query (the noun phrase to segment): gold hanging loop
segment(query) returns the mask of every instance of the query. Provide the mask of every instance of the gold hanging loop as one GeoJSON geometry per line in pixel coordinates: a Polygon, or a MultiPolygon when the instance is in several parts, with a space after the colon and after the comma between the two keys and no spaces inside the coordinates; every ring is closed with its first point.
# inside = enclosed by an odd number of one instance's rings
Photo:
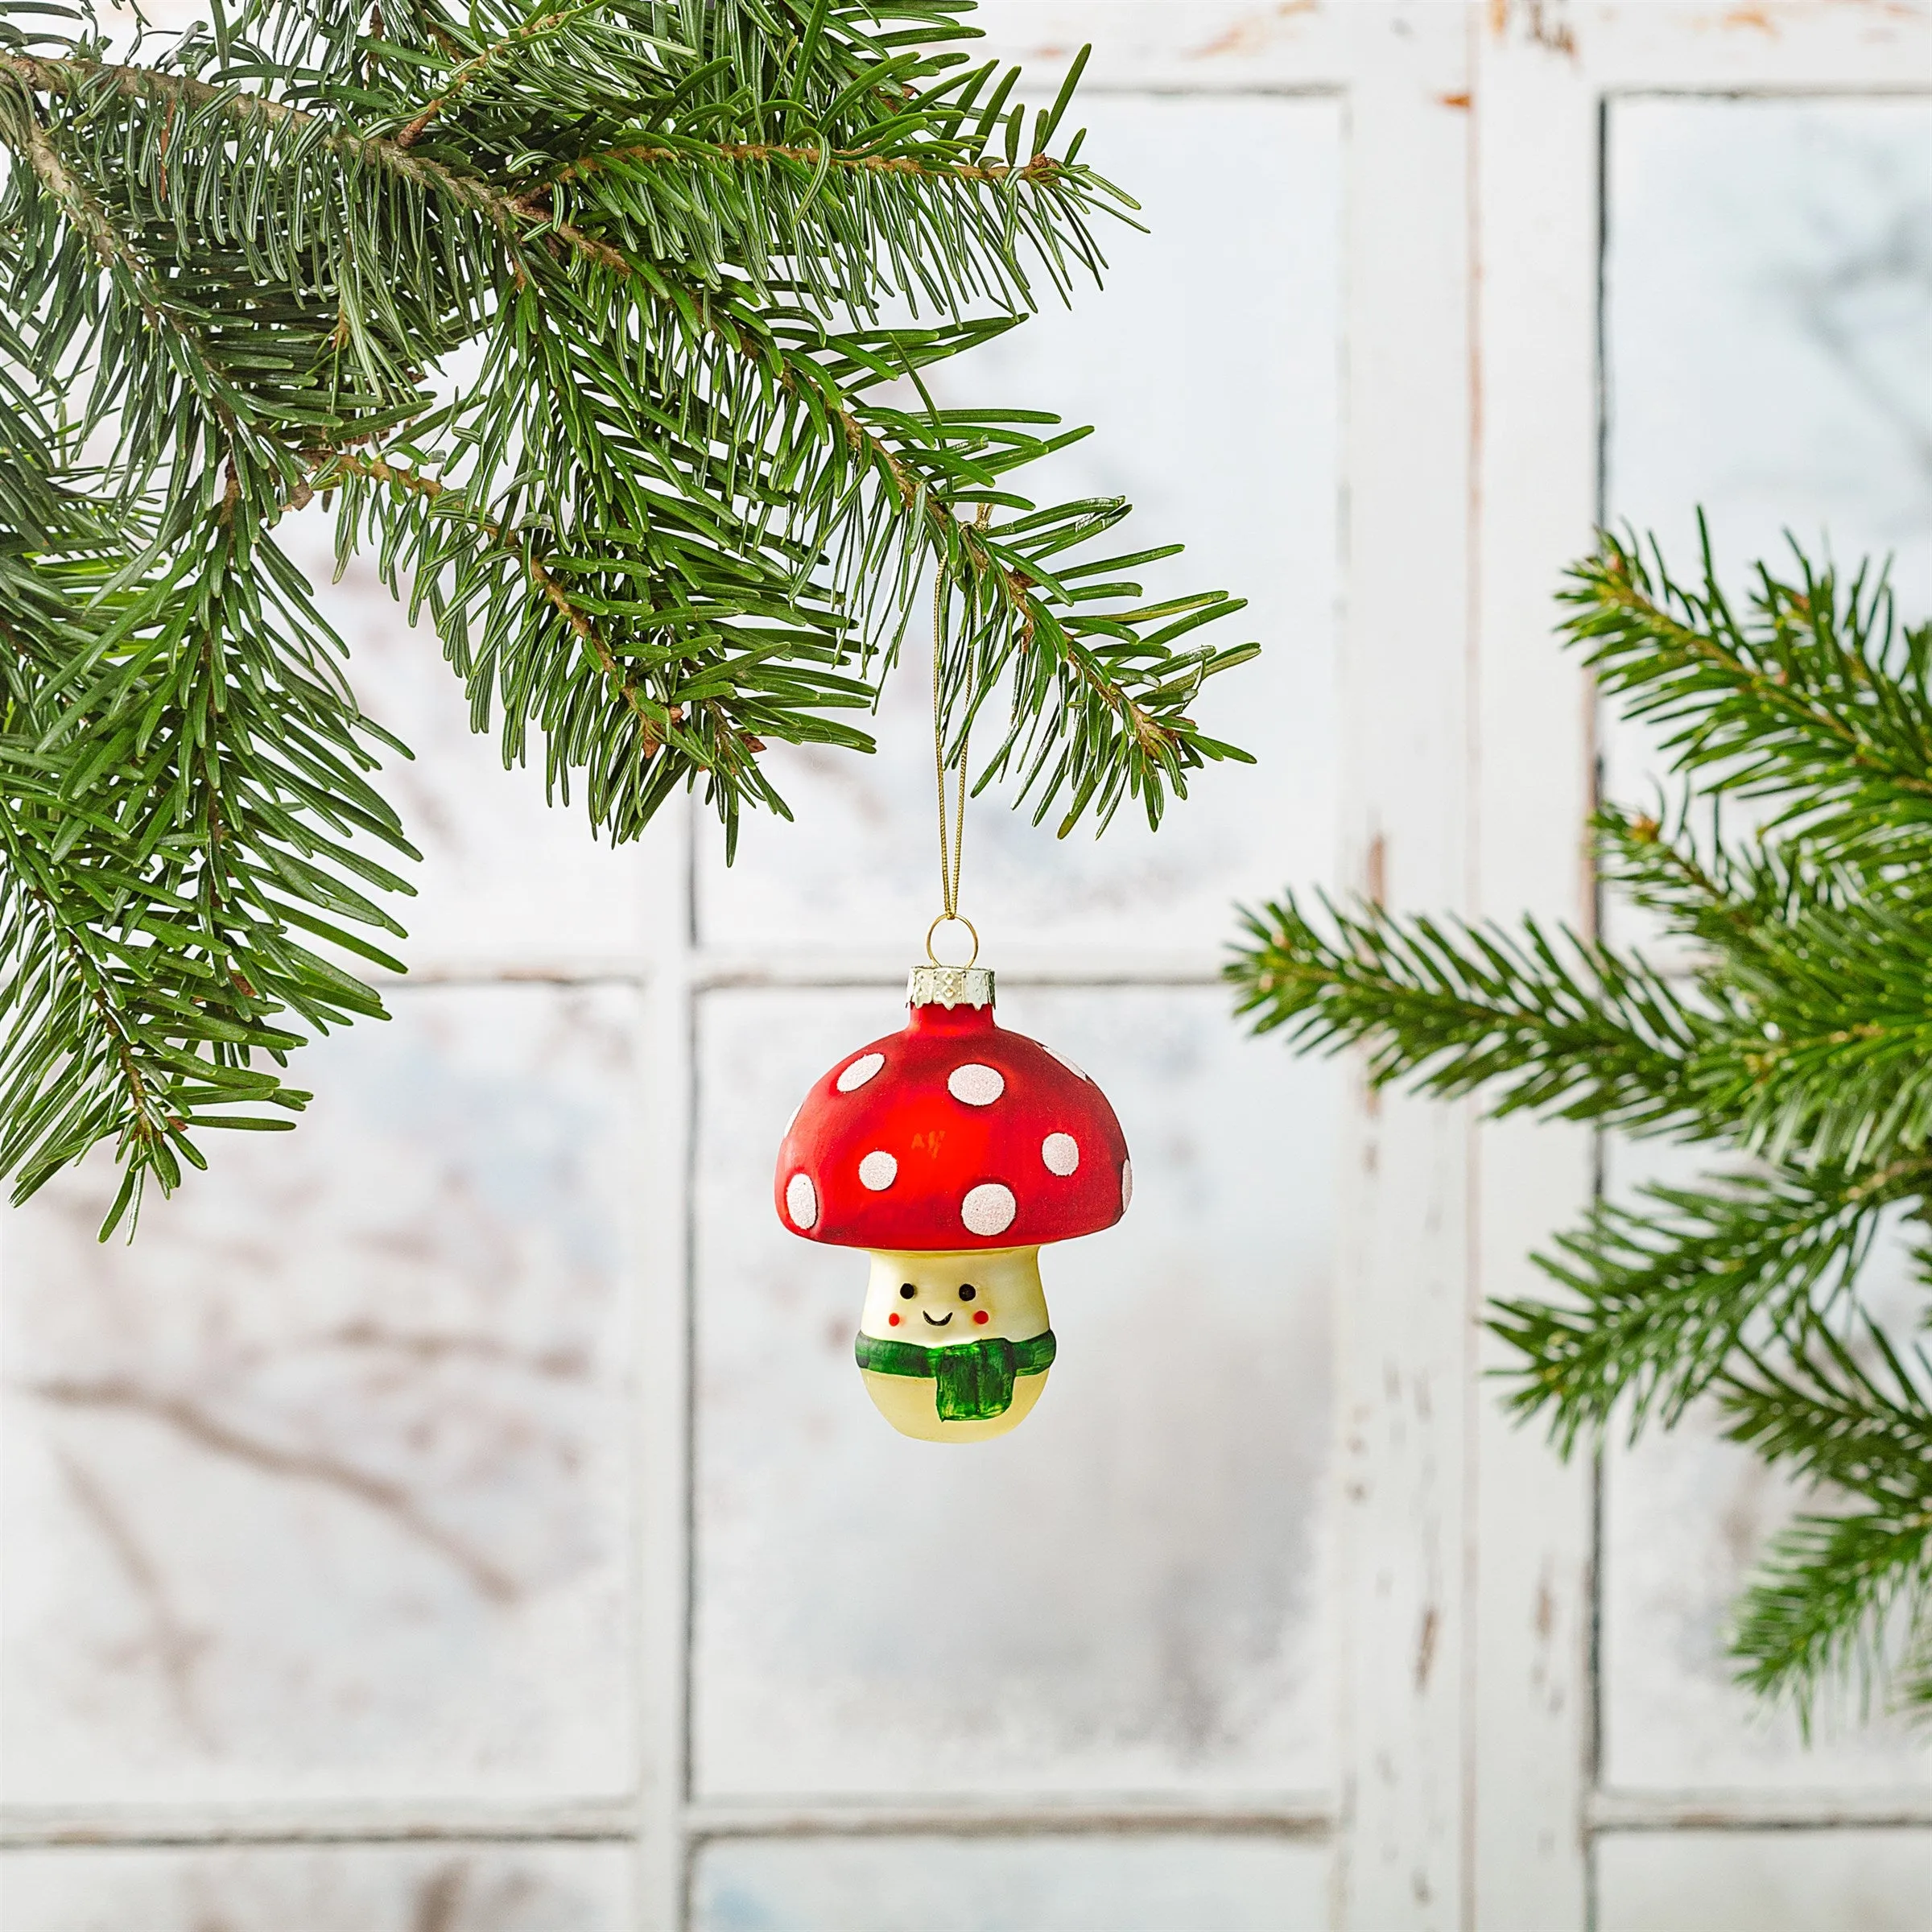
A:
{"type": "Polygon", "coordinates": [[[926,949],[929,963],[935,966],[962,972],[976,964],[980,945],[979,935],[971,921],[956,914],[942,913],[931,922],[926,939],[926,949]],[[941,926],[956,924],[964,927],[972,940],[972,952],[967,960],[955,964],[940,961],[934,950],[933,943],[934,937],[941,926]]]}

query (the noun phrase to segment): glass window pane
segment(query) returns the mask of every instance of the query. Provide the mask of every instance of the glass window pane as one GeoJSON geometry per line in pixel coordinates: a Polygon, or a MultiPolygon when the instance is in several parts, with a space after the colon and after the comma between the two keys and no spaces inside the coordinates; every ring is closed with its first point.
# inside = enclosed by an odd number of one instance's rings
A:
{"type": "Polygon", "coordinates": [[[1312,1932],[1327,1925],[1328,1852],[1319,1845],[1261,1838],[1136,1835],[1117,1837],[948,1839],[936,1837],[748,1839],[713,1841],[700,1850],[693,1886],[693,1932],[1312,1932]]]}
{"type": "MultiPolygon", "coordinates": [[[[1788,560],[1787,530],[1815,558],[1828,549],[1843,564],[1895,553],[1893,578],[1908,621],[1932,610],[1932,105],[1923,101],[1681,98],[1616,101],[1609,118],[1604,342],[1606,362],[1605,509],[1610,522],[1656,532],[1678,576],[1697,580],[1696,510],[1706,510],[1720,572],[1740,597],[1748,564],[1788,560]]],[[[1624,723],[1606,705],[1600,724],[1607,795],[1633,803],[1649,800],[1664,771],[1653,730],[1624,723]]],[[[1655,922],[1611,898],[1605,931],[1620,942],[1654,945],[1655,922]]],[[[1730,820],[1740,828],[1761,807],[1736,801],[1730,820]]]]}
{"type": "MultiPolygon", "coordinates": [[[[1932,1790],[1932,1759],[1922,1728],[1879,1713],[1861,1714],[1856,1695],[1824,1699],[1809,1744],[1790,1711],[1769,1711],[1736,1685],[1727,1646],[1733,1608],[1775,1535],[1806,1502],[1805,1492],[1722,1436],[1716,1415],[1700,1405],[1671,1433],[1653,1430],[1634,1449],[1618,1444],[1604,1457],[1600,1644],[1603,1779],[1616,1789],[1932,1790]]],[[[1605,1181],[1612,1199],[1629,1199],[1642,1183],[1691,1186],[1707,1150],[1620,1141],[1609,1147],[1605,1181]]],[[[1868,1306],[1881,1321],[1907,1317],[1922,1297],[1912,1283],[1908,1229],[1897,1223],[1876,1243],[1864,1285],[1868,1306]]]]}
{"type": "Polygon", "coordinates": [[[635,997],[623,990],[536,988],[402,992],[390,1025],[361,1024],[308,1051],[316,1101],[294,1135],[211,1135],[213,1170],[145,1208],[138,1241],[96,1244],[112,1163],[60,1180],[9,1220],[5,1476],[14,1560],[6,1566],[5,1752],[9,1797],[21,1804],[419,1795],[574,1795],[626,1790],[632,1778],[627,1387],[635,997]]]}
{"type": "Polygon", "coordinates": [[[0,1857],[0,1913],[11,1932],[630,1932],[636,1922],[627,1905],[632,1853],[621,1846],[438,1845],[192,1849],[79,1848],[10,1852],[0,1857]]]}
{"type": "Polygon", "coordinates": [[[1612,516],[1659,530],[1673,555],[1695,555],[1694,507],[1708,509],[1724,564],[1781,552],[1786,529],[1809,546],[1826,534],[1840,559],[1896,550],[1896,583],[1909,613],[1932,606],[1932,104],[1922,100],[1823,101],[1651,98],[1615,102],[1609,124],[1608,241],[1605,266],[1608,404],[1606,495],[1612,516]]]}
{"type": "Polygon", "coordinates": [[[1920,1932],[1932,1922],[1932,1832],[1913,1830],[1806,1830],[1616,1833],[1600,1837],[1596,1851],[1600,1932],[1920,1932]]]}
{"type": "Polygon", "coordinates": [[[1135,1161],[1135,1202],[1121,1226],[1042,1257],[1060,1354],[1038,1411],[1009,1437],[945,1448],[902,1439],[871,1408],[851,1359],[865,1259],[788,1235],[769,1205],[772,1157],[807,1084],[843,1053],[898,1023],[897,993],[728,993],[707,998],[700,1034],[703,1113],[697,1161],[697,1534],[693,1719],[696,1783],[704,1794],[1316,1787],[1331,1775],[1323,1628],[1332,1074],[1240,1037],[1218,989],[1078,991],[1015,988],[1001,1008],[1005,1022],[1051,1043],[1100,1079],[1120,1113],[1135,1161]]]}
{"type": "MultiPolygon", "coordinates": [[[[412,758],[385,749],[377,786],[396,810],[423,862],[414,865],[371,848],[415,887],[415,897],[384,902],[410,935],[395,949],[415,973],[547,969],[582,973],[635,969],[646,951],[658,908],[648,894],[654,847],[667,853],[681,831],[671,811],[638,843],[617,847],[592,834],[580,784],[569,804],[545,805],[541,741],[526,766],[505,771],[495,733],[471,730],[468,701],[427,617],[413,629],[364,555],[333,583],[332,522],[317,503],[286,520],[275,534],[314,585],[319,605],[350,648],[347,673],[362,709],[410,747],[412,758]]],[[[358,973],[369,969],[351,957],[343,962],[358,973]]]]}
{"type": "MultiPolygon", "coordinates": [[[[983,932],[1034,948],[1050,941],[1101,942],[1144,952],[1219,944],[1233,897],[1274,890],[1286,876],[1327,875],[1335,843],[1336,467],[1340,114],[1332,100],[1144,97],[1084,100],[1088,159],[1132,184],[1151,234],[1102,222],[1099,235],[1111,263],[1104,293],[1077,286],[1071,313],[1051,298],[1038,320],[932,375],[935,402],[1049,408],[1099,433],[1018,480],[1062,500],[1125,494],[1136,505],[1114,553],[1179,539],[1187,554],[1135,572],[1150,597],[1219,587],[1250,598],[1249,609],[1215,628],[1222,641],[1263,640],[1264,657],[1211,684],[1197,708],[1203,727],[1261,755],[1259,766],[1211,767],[1154,836],[1130,803],[1099,844],[1084,831],[1062,844],[989,793],[972,811],[965,902],[983,932]]],[[[704,862],[698,870],[701,935],[717,946],[800,945],[826,951],[916,938],[935,908],[928,619],[916,617],[882,717],[877,758],[774,748],[769,762],[799,820],[748,823],[734,869],[704,862]]],[[[995,741],[990,718],[978,738],[982,752],[995,741]]]]}

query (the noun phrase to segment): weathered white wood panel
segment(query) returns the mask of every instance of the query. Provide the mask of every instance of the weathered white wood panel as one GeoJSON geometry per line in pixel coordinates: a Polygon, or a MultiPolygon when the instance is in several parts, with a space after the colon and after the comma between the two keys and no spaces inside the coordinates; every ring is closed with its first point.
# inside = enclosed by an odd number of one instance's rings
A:
{"type": "MultiPolygon", "coordinates": [[[[1361,60],[1348,90],[1345,436],[1345,884],[1390,904],[1462,906],[1468,893],[1470,369],[1468,255],[1470,126],[1464,19],[1453,12],[1363,10],[1361,60]]],[[[1463,1110],[1359,1092],[1344,1144],[1342,1266],[1337,1310],[1344,1647],[1340,1680],[1344,1761],[1336,1912],[1343,1927],[1451,1926],[1460,1922],[1466,1876],[1463,1765],[1469,1241],[1468,1127],[1463,1110]]]]}
{"type": "MultiPolygon", "coordinates": [[[[1477,431],[1473,910],[1513,929],[1524,914],[1587,931],[1591,896],[1583,824],[1591,805],[1592,761],[1588,680],[1554,642],[1553,594],[1565,565],[1590,547],[1596,508],[1596,337],[1598,117],[1587,61],[1528,9],[1496,10],[1484,20],[1475,59],[1477,431]]],[[[1476,1140],[1472,1418],[1470,1744],[1471,1868],[1464,1923],[1492,1932],[1547,1932],[1584,1924],[1591,1567],[1588,1458],[1559,1462],[1538,1426],[1513,1424],[1494,1377],[1516,1358],[1481,1327],[1489,1300],[1545,1291],[1530,1253],[1587,1203],[1593,1179],[1591,1137],[1583,1129],[1514,1121],[1485,1125],[1476,1140]]]]}

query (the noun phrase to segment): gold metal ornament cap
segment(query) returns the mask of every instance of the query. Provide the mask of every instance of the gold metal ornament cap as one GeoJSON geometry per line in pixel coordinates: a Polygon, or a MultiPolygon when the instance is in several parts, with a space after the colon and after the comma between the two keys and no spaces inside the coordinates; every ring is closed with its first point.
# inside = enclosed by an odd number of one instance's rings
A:
{"type": "Polygon", "coordinates": [[[995,1005],[994,976],[993,969],[972,966],[914,965],[909,975],[907,1004],[913,1008],[937,1005],[950,1010],[962,1005],[989,1009],[995,1005]]]}

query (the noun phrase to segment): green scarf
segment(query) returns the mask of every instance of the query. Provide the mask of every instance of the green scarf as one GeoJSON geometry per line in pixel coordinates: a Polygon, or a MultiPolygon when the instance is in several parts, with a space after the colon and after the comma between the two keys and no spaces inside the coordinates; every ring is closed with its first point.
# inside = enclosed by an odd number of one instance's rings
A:
{"type": "Polygon", "coordinates": [[[1016,1343],[997,1336],[946,1347],[930,1348],[915,1343],[858,1334],[854,1348],[860,1368],[879,1373],[935,1380],[936,1413],[940,1419],[967,1421],[991,1418],[1004,1414],[1011,1405],[1016,1375],[1043,1374],[1055,1358],[1055,1342],[1051,1331],[1016,1343]]]}

